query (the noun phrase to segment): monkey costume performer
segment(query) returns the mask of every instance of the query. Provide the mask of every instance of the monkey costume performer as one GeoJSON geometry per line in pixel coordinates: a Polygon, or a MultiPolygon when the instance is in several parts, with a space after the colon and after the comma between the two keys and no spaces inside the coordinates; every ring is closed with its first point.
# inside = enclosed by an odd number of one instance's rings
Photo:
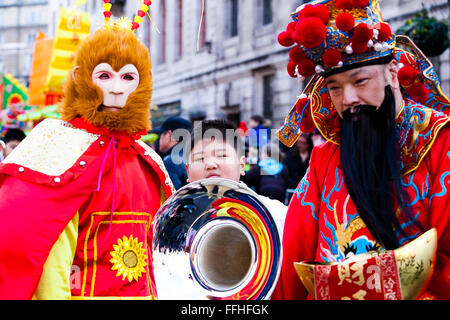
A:
{"type": "Polygon", "coordinates": [[[148,50],[129,29],[124,29],[112,24],[107,28],[99,29],[83,42],[76,54],[75,67],[66,84],[61,120],[47,119],[35,127],[26,138],[0,166],[0,299],[84,299],[105,297],[114,298],[156,299],[152,269],[151,245],[152,241],[151,219],[162,204],[173,193],[173,187],[162,161],[154,151],[138,138],[150,129],[149,112],[152,88],[151,64],[148,50]]]}
{"type": "Polygon", "coordinates": [[[291,110],[278,134],[281,141],[291,146],[302,132],[312,132],[316,126],[327,141],[313,149],[308,170],[292,197],[288,210],[283,237],[283,262],[280,278],[272,299],[450,299],[450,134],[449,99],[440,91],[438,78],[430,62],[408,37],[393,34],[389,25],[383,22],[377,0],[317,0],[301,6],[292,15],[293,20],[278,37],[279,44],[292,48],[289,55],[288,73],[293,77],[313,77],[291,110]]]}

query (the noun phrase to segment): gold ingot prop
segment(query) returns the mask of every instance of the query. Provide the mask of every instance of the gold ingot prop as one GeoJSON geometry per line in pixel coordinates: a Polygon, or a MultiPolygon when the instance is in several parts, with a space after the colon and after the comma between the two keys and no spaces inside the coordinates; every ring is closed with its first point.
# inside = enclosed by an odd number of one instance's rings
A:
{"type": "Polygon", "coordinates": [[[365,261],[390,252],[394,253],[401,290],[401,299],[408,300],[416,299],[428,283],[432,276],[437,247],[437,233],[435,228],[429,230],[409,243],[395,250],[378,252],[373,251],[357,255],[339,263],[335,262],[331,263],[321,262],[295,262],[294,266],[299,277],[309,294],[316,299],[315,270],[315,266],[330,266],[337,269],[348,269],[348,265],[355,262],[363,265],[365,261]]]}

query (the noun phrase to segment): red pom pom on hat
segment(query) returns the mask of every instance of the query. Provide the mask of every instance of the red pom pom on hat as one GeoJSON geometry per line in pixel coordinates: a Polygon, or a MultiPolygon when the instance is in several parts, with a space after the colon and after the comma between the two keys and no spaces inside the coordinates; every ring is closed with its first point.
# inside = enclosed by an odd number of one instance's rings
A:
{"type": "Polygon", "coordinates": [[[295,105],[296,111],[299,115],[301,115],[305,106],[309,101],[309,99],[307,98],[302,98],[298,99],[295,105]]]}
{"type": "Polygon", "coordinates": [[[354,41],[352,37],[350,40],[352,42],[351,44],[353,51],[354,54],[361,54],[367,51],[368,48],[367,43],[363,42],[354,41]]]}
{"type": "Polygon", "coordinates": [[[343,12],[344,13],[340,13],[336,18],[336,25],[339,29],[343,31],[348,32],[352,30],[355,24],[355,20],[353,16],[349,13],[343,12]]]}
{"type": "Polygon", "coordinates": [[[336,0],[336,8],[340,10],[351,10],[353,7],[352,1],[350,0],[336,0]]]}
{"type": "Polygon", "coordinates": [[[351,0],[353,6],[359,8],[367,6],[369,4],[369,0],[351,0]]]}
{"type": "Polygon", "coordinates": [[[415,81],[419,73],[419,71],[410,66],[406,65],[400,69],[397,74],[399,82],[402,86],[408,86],[412,85],[415,81]]]}
{"type": "Polygon", "coordinates": [[[327,49],[324,53],[322,57],[322,59],[324,63],[327,67],[333,67],[337,65],[341,61],[342,57],[342,56],[339,50],[332,48],[331,49],[327,49]]]}
{"type": "Polygon", "coordinates": [[[299,21],[307,18],[314,17],[314,13],[313,6],[312,4],[308,4],[300,11],[299,11],[298,15],[298,19],[299,21]]]}
{"type": "Polygon", "coordinates": [[[290,30],[286,30],[288,31],[283,31],[278,34],[277,41],[278,39],[279,44],[285,47],[289,47],[293,45],[294,43],[292,36],[293,32],[290,30]]]}
{"type": "Polygon", "coordinates": [[[112,14],[112,12],[110,11],[104,11],[103,13],[105,18],[110,18],[112,14]]]}
{"type": "Polygon", "coordinates": [[[305,133],[309,133],[313,132],[315,128],[315,124],[310,114],[309,110],[305,110],[303,117],[300,124],[300,131],[305,133]]]}
{"type": "Polygon", "coordinates": [[[330,15],[328,8],[325,5],[321,4],[314,5],[310,4],[308,4],[299,12],[298,17],[299,21],[308,18],[315,17],[320,19],[324,24],[325,25],[327,25],[329,21],[330,15]]]}
{"type": "Polygon", "coordinates": [[[418,102],[424,104],[426,103],[427,97],[429,92],[422,82],[416,82],[407,89],[408,92],[413,100],[418,102]]]}
{"type": "Polygon", "coordinates": [[[291,61],[287,64],[287,71],[288,73],[291,77],[295,78],[297,77],[295,73],[295,71],[297,64],[295,62],[291,61]]]}
{"type": "Polygon", "coordinates": [[[307,58],[304,52],[299,46],[296,46],[292,48],[289,53],[290,60],[296,63],[298,63],[302,60],[307,58]]]}
{"type": "Polygon", "coordinates": [[[378,36],[378,40],[379,42],[383,42],[389,39],[391,35],[392,32],[390,26],[386,23],[377,23],[375,26],[375,27],[379,32],[378,36]]]}
{"type": "Polygon", "coordinates": [[[360,42],[368,44],[366,43],[373,38],[373,31],[372,27],[364,23],[360,23],[355,27],[352,38],[354,42],[360,42]]]}
{"type": "Polygon", "coordinates": [[[314,16],[320,19],[324,24],[325,25],[327,25],[329,21],[330,15],[328,8],[324,5],[322,4],[318,4],[313,7],[313,12],[314,16]]]}
{"type": "Polygon", "coordinates": [[[307,98],[302,98],[297,100],[295,107],[298,114],[302,116],[300,124],[300,130],[303,132],[307,133],[311,132],[315,129],[315,125],[313,120],[312,119],[309,107],[305,105],[311,100],[307,98]]]}
{"type": "Polygon", "coordinates": [[[286,30],[290,30],[295,31],[295,29],[297,22],[295,21],[290,22],[288,25],[287,24],[286,30]]]}
{"type": "Polygon", "coordinates": [[[315,69],[316,65],[315,64],[312,60],[308,59],[303,59],[298,65],[298,70],[301,76],[305,77],[306,78],[311,76],[315,74],[315,69]]]}
{"type": "Polygon", "coordinates": [[[322,21],[319,18],[314,17],[308,18],[302,20],[297,23],[296,30],[293,36],[294,41],[302,45],[306,48],[310,49],[318,46],[323,43],[326,37],[327,31],[326,33],[326,28],[322,21]]]}

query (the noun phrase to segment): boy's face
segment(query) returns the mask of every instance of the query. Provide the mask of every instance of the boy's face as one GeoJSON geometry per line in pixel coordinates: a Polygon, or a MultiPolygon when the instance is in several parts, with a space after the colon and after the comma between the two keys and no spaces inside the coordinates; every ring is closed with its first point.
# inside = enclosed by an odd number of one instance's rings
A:
{"type": "Polygon", "coordinates": [[[202,179],[207,178],[220,177],[236,181],[240,181],[240,176],[244,174],[245,162],[245,157],[243,156],[239,157],[235,149],[230,145],[221,140],[215,139],[204,139],[196,143],[191,151],[188,165],[186,166],[189,182],[193,182],[202,179]]]}

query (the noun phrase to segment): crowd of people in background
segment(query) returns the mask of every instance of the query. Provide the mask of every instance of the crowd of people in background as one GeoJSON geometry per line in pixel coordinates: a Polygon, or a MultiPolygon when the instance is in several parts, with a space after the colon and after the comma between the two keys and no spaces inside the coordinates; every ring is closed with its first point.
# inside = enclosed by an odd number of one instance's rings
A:
{"type": "Polygon", "coordinates": [[[22,130],[18,128],[9,128],[11,129],[7,129],[7,130],[2,138],[0,138],[0,161],[1,161],[9,155],[26,136],[23,130],[22,130]]]}
{"type": "MultiPolygon", "coordinates": [[[[279,142],[279,141],[273,134],[270,119],[265,119],[259,115],[254,115],[250,117],[248,124],[248,132],[244,136],[246,144],[246,151],[247,163],[246,174],[242,179],[250,188],[254,189],[257,193],[282,202],[288,204],[291,196],[294,192],[307,170],[311,153],[314,146],[322,143],[325,141],[320,132],[316,131],[310,134],[302,133],[296,144],[292,147],[288,148],[279,142]]],[[[245,128],[247,124],[241,121],[239,128],[245,128]]]]}
{"type": "MultiPolygon", "coordinates": [[[[276,137],[271,136],[271,121],[259,115],[252,115],[248,122],[242,121],[235,128],[242,138],[244,143],[246,160],[245,175],[240,179],[257,193],[279,201],[287,205],[291,196],[306,172],[313,147],[325,141],[321,134],[317,130],[310,134],[302,133],[294,146],[290,148],[285,147],[276,137]]],[[[186,159],[179,161],[183,156],[182,152],[183,148],[174,148],[182,141],[181,137],[174,137],[173,132],[178,129],[192,130],[192,122],[179,116],[173,116],[165,120],[160,127],[154,128],[152,132],[158,134],[158,140],[151,145],[162,158],[176,190],[189,183],[185,165],[186,159]]],[[[0,141],[0,162],[25,138],[25,133],[20,129],[8,129],[0,141]]]]}
{"type": "MultiPolygon", "coordinates": [[[[316,131],[310,134],[302,133],[296,144],[291,148],[284,147],[273,134],[270,120],[258,115],[252,115],[248,122],[242,121],[235,128],[241,137],[244,143],[246,163],[245,168],[245,175],[240,178],[252,189],[259,194],[279,201],[287,205],[293,193],[306,172],[313,147],[325,141],[320,132],[316,131]]],[[[182,147],[176,148],[182,141],[182,137],[177,137],[172,133],[178,129],[191,130],[192,125],[190,121],[179,116],[173,116],[165,120],[160,127],[154,128],[152,132],[158,134],[159,139],[151,145],[161,157],[171,177],[175,188],[178,189],[189,183],[185,167],[186,158],[180,163],[179,159],[183,158],[182,147]]]]}
{"type": "MultiPolygon", "coordinates": [[[[271,136],[271,121],[259,115],[252,115],[248,122],[241,121],[236,129],[244,141],[246,161],[245,175],[240,179],[259,194],[278,200],[287,205],[291,196],[306,172],[313,147],[325,141],[323,137],[317,130],[310,134],[302,133],[297,142],[292,148],[287,148],[279,142],[276,137],[271,136]]],[[[162,158],[171,178],[175,188],[178,189],[189,183],[184,162],[174,161],[174,157],[179,159],[183,157],[182,148],[177,148],[175,156],[172,152],[181,141],[181,137],[174,137],[173,132],[178,129],[192,130],[192,122],[179,116],[174,116],[167,119],[160,127],[154,128],[152,132],[158,134],[159,138],[152,146],[162,158]]],[[[9,129],[0,141],[0,162],[25,138],[25,133],[20,129],[9,129]]]]}

